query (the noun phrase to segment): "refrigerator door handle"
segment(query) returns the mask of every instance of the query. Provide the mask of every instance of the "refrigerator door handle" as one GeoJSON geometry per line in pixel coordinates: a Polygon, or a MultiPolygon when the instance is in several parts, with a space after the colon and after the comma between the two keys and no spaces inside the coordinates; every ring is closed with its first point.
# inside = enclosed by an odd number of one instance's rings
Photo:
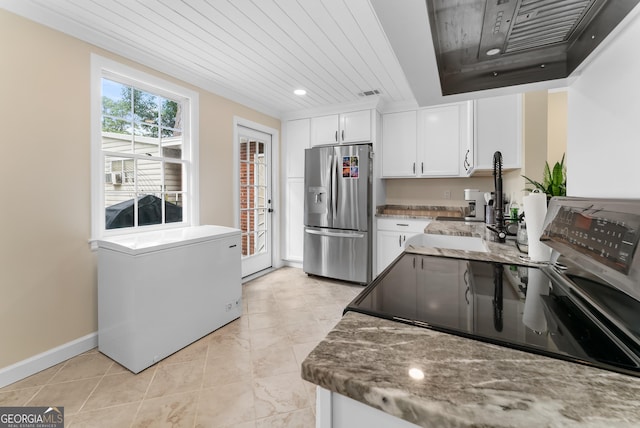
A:
{"type": "Polygon", "coordinates": [[[365,235],[361,233],[357,233],[351,232],[345,233],[326,231],[320,231],[312,229],[305,228],[305,232],[310,234],[324,236],[338,237],[347,238],[363,238],[365,235]]]}
{"type": "Polygon", "coordinates": [[[331,202],[331,225],[333,225],[337,214],[338,190],[338,178],[337,174],[338,162],[338,154],[334,151],[331,164],[331,202]]]}

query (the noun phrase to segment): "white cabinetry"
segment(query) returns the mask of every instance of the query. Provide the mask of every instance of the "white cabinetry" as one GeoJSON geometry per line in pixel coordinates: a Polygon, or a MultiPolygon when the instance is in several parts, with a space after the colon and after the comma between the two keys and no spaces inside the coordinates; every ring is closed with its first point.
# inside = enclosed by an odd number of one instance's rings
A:
{"type": "Polygon", "coordinates": [[[298,178],[304,176],[304,158],[305,154],[304,149],[309,148],[310,134],[310,119],[299,119],[286,122],[286,148],[285,152],[286,166],[286,173],[288,178],[298,178]]]}
{"type": "Polygon", "coordinates": [[[379,428],[418,428],[418,426],[405,420],[401,419],[383,411],[367,405],[340,394],[328,390],[318,386],[316,389],[316,428],[349,428],[356,427],[379,428]]]}
{"type": "Polygon", "coordinates": [[[372,125],[376,122],[372,118],[373,110],[364,110],[352,112],[316,117],[311,118],[311,146],[334,144],[365,142],[369,142],[374,140],[375,132],[372,125]]]}
{"type": "Polygon", "coordinates": [[[463,160],[472,141],[472,110],[470,102],[459,103],[427,108],[414,111],[387,114],[383,116],[383,177],[456,177],[469,175],[463,160]]]}
{"type": "Polygon", "coordinates": [[[409,111],[405,112],[392,113],[383,115],[382,138],[383,153],[382,168],[382,173],[383,177],[411,177],[415,176],[417,137],[417,111],[409,111]]]}
{"type": "Polygon", "coordinates": [[[493,156],[495,151],[501,151],[503,158],[503,169],[514,169],[521,168],[522,130],[522,94],[480,99],[476,100],[474,108],[475,116],[475,136],[474,171],[487,171],[493,169],[493,156]]]}
{"type": "Polygon", "coordinates": [[[388,218],[377,218],[377,243],[376,274],[380,274],[385,269],[394,261],[397,256],[401,254],[404,250],[407,239],[415,235],[423,233],[430,220],[424,219],[388,218]]]}
{"type": "Polygon", "coordinates": [[[304,163],[305,149],[310,147],[310,119],[300,119],[286,122],[285,135],[286,184],[284,229],[285,235],[284,259],[295,262],[301,262],[303,257],[303,235],[304,227],[303,222],[304,188],[304,163]]]}

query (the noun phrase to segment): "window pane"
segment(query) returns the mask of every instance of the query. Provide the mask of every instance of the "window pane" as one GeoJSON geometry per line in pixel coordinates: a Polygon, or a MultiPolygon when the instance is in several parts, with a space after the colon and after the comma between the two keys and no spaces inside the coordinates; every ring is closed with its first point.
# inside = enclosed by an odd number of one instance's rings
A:
{"type": "Polygon", "coordinates": [[[144,124],[136,124],[134,131],[134,142],[135,140],[134,148],[136,153],[142,153],[154,156],[159,156],[159,149],[158,126],[151,126],[144,124]]]}
{"type": "Polygon", "coordinates": [[[181,131],[182,127],[181,112],[181,104],[175,101],[161,98],[160,101],[160,106],[161,124],[163,128],[171,128],[177,131],[181,131]]]}
{"type": "Polygon", "coordinates": [[[134,163],[133,159],[106,157],[105,160],[105,224],[106,229],[112,229],[126,227],[132,227],[134,224],[134,176],[133,172],[134,163]]]}
{"type": "Polygon", "coordinates": [[[165,194],[165,223],[181,222],[183,218],[184,194],[176,192],[172,193],[174,192],[165,194]]]}
{"type": "Polygon", "coordinates": [[[162,172],[161,162],[159,161],[142,159],[137,159],[137,179],[138,191],[142,193],[159,193],[163,191],[162,172]]]}
{"type": "Polygon", "coordinates": [[[123,188],[119,190],[113,190],[105,191],[105,226],[107,230],[126,227],[134,227],[134,201],[132,193],[123,188]]]}
{"type": "Polygon", "coordinates": [[[142,123],[146,124],[159,125],[158,97],[152,94],[134,88],[133,106],[134,120],[137,123],[142,123]]]}
{"type": "Polygon", "coordinates": [[[163,156],[171,158],[180,159],[182,158],[182,136],[181,132],[176,131],[169,129],[162,129],[161,134],[161,140],[163,151],[163,156]]]}
{"type": "Polygon", "coordinates": [[[165,187],[164,189],[167,194],[174,192],[181,192],[184,190],[182,181],[183,175],[183,164],[179,163],[165,162],[164,165],[164,183],[165,187]]]}
{"type": "Polygon", "coordinates": [[[114,118],[126,120],[125,122],[131,123],[132,119],[131,88],[123,84],[102,78],[102,112],[103,116],[110,116],[114,118]]]}
{"type": "Polygon", "coordinates": [[[138,194],[138,226],[161,224],[162,222],[162,199],[160,194],[138,194]]]}

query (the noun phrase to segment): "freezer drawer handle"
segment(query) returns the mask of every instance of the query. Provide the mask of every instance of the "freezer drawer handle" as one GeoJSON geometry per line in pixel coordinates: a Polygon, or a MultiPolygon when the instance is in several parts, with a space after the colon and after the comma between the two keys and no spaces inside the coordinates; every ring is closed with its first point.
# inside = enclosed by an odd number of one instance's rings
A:
{"type": "Polygon", "coordinates": [[[338,237],[349,238],[363,238],[365,234],[355,233],[348,233],[330,232],[326,232],[318,231],[310,229],[305,229],[305,232],[310,234],[324,236],[338,237]]]}

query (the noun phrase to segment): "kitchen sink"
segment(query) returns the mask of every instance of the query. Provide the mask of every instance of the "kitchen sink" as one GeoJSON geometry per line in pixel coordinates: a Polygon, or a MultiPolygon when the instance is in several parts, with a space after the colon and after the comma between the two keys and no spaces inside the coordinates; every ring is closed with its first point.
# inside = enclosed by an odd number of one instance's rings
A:
{"type": "Polygon", "coordinates": [[[488,251],[481,237],[432,234],[421,234],[412,237],[407,240],[407,248],[410,244],[415,247],[425,247],[456,250],[461,250],[479,252],[486,252],[488,251]]]}

